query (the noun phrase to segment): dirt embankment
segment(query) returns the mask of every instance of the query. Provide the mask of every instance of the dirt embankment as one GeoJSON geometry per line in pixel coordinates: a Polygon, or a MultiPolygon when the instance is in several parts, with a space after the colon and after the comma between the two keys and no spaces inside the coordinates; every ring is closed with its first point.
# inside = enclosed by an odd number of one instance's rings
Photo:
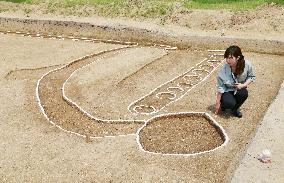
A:
{"type": "Polygon", "coordinates": [[[275,40],[284,41],[284,24],[280,22],[284,22],[284,6],[280,6],[273,4],[269,4],[261,6],[253,10],[234,11],[226,10],[186,10],[179,6],[175,7],[172,11],[162,17],[147,19],[140,17],[129,18],[125,17],[113,17],[111,19],[99,17],[96,9],[89,6],[67,7],[63,8],[57,7],[51,11],[48,2],[36,5],[22,4],[18,4],[6,2],[0,2],[0,16],[11,14],[24,18],[30,18],[47,17],[51,18],[55,16],[66,17],[70,20],[78,20],[78,18],[82,21],[91,20],[98,22],[104,21],[109,22],[109,25],[117,24],[120,26],[127,25],[131,26],[150,27],[154,28],[158,25],[162,25],[162,27],[172,32],[177,29],[181,33],[189,32],[195,35],[218,36],[224,38],[239,38],[252,39],[275,40]]]}
{"type": "MultiPolygon", "coordinates": [[[[149,19],[146,19],[142,17],[132,17],[132,19],[154,22],[160,24],[173,24],[187,27],[193,30],[203,30],[208,31],[220,30],[221,27],[226,30],[231,31],[243,31],[247,32],[252,31],[258,32],[264,34],[278,33],[284,30],[284,25],[280,23],[284,21],[284,7],[273,4],[269,4],[263,5],[253,10],[234,11],[226,10],[187,10],[179,6],[175,7],[165,15],[161,17],[149,19]]],[[[21,4],[0,1],[0,12],[10,12],[21,14],[28,17],[33,14],[42,15],[61,15],[66,16],[89,17],[96,16],[99,14],[97,9],[93,7],[85,5],[86,6],[68,7],[61,7],[51,8],[49,2],[38,4],[39,5],[21,4]]],[[[131,19],[120,16],[119,19],[131,19]]]]}

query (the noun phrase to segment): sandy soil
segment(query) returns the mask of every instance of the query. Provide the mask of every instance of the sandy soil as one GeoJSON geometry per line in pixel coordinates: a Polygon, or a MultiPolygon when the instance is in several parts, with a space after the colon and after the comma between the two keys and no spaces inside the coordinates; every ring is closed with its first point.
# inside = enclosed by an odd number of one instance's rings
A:
{"type": "MultiPolygon", "coordinates": [[[[283,56],[245,52],[245,57],[253,63],[258,81],[249,87],[249,98],[242,108],[243,119],[234,118],[226,112],[217,116],[212,113],[215,97],[215,77],[220,66],[208,74],[200,73],[204,80],[194,87],[182,86],[189,91],[178,100],[173,102],[170,98],[174,95],[162,95],[161,100],[152,104],[167,105],[159,108],[158,112],[150,115],[136,114],[126,109],[130,104],[153,91],[161,91],[155,89],[165,83],[175,86],[180,83],[179,76],[195,67],[212,53],[206,51],[182,50],[168,51],[155,47],[129,47],[117,44],[78,42],[67,40],[62,41],[10,35],[0,35],[0,61],[1,107],[0,128],[2,132],[0,138],[0,181],[7,182],[168,182],[229,182],[239,162],[258,125],[284,78],[284,67],[283,56]],[[139,146],[136,132],[147,120],[158,115],[180,112],[206,112],[223,127],[230,140],[226,145],[214,151],[194,156],[182,156],[154,154],[143,151],[139,146]],[[67,101],[65,96],[78,104],[81,109],[67,101]],[[83,109],[99,119],[94,119],[82,112],[83,109]],[[88,136],[83,138],[74,134],[75,133],[88,136]],[[86,59],[82,56],[94,54],[86,59]],[[64,67],[63,66],[75,60],[75,62],[64,67]],[[45,119],[43,111],[50,120],[45,119]],[[176,77],[177,81],[168,82],[176,77]],[[95,138],[91,138],[109,136],[115,137],[95,138]]],[[[141,132],[141,141],[146,150],[164,153],[189,153],[209,150],[224,143],[223,133],[206,120],[183,115],[183,118],[152,120],[141,132]],[[203,142],[215,139],[210,145],[203,142]],[[196,138],[180,139],[191,135],[196,138]],[[205,147],[197,147],[201,141],[205,147]],[[187,147],[192,141],[195,145],[187,147]],[[160,136],[152,131],[159,131],[160,136]],[[195,120],[201,121],[200,126],[195,120]]],[[[228,29],[231,34],[245,34],[263,38],[267,37],[283,39],[283,25],[274,23],[283,20],[283,7],[267,6],[252,12],[251,14],[226,12],[215,18],[221,18],[223,23],[217,24],[228,29]],[[263,32],[254,26],[255,22],[263,22],[263,17],[267,23],[263,23],[263,32]],[[232,27],[227,23],[227,19],[236,24],[232,27]],[[238,29],[242,32],[234,32],[238,29]]],[[[212,11],[193,11],[182,15],[176,14],[177,19],[167,18],[168,24],[176,21],[179,26],[193,27],[189,31],[219,32],[211,24],[212,20],[203,23],[198,20],[191,22],[192,18],[200,16],[203,22],[208,15],[212,15],[212,11]]],[[[1,5],[9,7],[10,4],[1,2],[1,5]]],[[[144,100],[147,102],[152,102],[151,97],[144,100]]],[[[141,110],[151,112],[151,108],[141,110]]]]}
{"type": "MultiPolygon", "coordinates": [[[[231,139],[227,146],[211,153],[193,157],[152,155],[144,152],[138,147],[135,135],[98,139],[92,139],[92,143],[86,143],[84,139],[61,131],[49,123],[40,110],[35,94],[36,83],[41,76],[50,70],[61,67],[57,66],[49,68],[41,64],[49,55],[58,60],[56,65],[70,62],[85,55],[109,48],[121,47],[103,44],[95,44],[67,41],[63,44],[71,49],[62,50],[58,48],[64,43],[60,41],[4,35],[0,38],[6,43],[2,50],[2,68],[6,68],[2,75],[1,84],[2,88],[1,129],[5,132],[1,136],[1,180],[15,182],[22,180],[31,182],[44,181],[94,181],[103,182],[108,181],[129,182],[184,181],[201,182],[224,181],[228,179],[235,167],[249,139],[267,107],[276,93],[283,78],[283,56],[261,55],[253,53],[246,53],[247,58],[251,58],[258,77],[258,82],[250,88],[250,99],[243,107],[244,119],[237,119],[227,115],[213,116],[223,126],[231,139]],[[26,57],[19,57],[26,49],[39,50],[42,54],[35,60],[33,52],[25,53],[26,57]],[[13,40],[23,42],[21,49],[14,49],[13,40]],[[48,47],[39,48],[37,44],[43,45],[48,43],[48,47]],[[265,90],[265,97],[257,97],[265,90]],[[7,60],[15,63],[7,66],[7,60]],[[16,65],[23,70],[14,70],[16,65]],[[78,53],[77,46],[82,48],[78,53]]],[[[147,66],[132,74],[131,72],[125,75],[131,75],[120,83],[127,88],[135,78],[146,77],[143,81],[153,83],[151,86],[157,86],[184,72],[209,54],[182,50],[180,58],[175,56],[176,60],[170,59],[172,63],[164,64],[158,63],[168,59],[156,48],[152,48],[152,52],[145,55],[142,63],[147,66]],[[163,75],[171,74],[161,82],[158,78],[149,80],[157,71],[163,75]],[[157,62],[162,68],[163,72],[153,66],[157,62]],[[147,58],[152,58],[152,63],[148,64],[147,58]],[[158,52],[161,59],[154,59],[158,52]],[[177,67],[173,71],[173,64],[177,67]],[[146,72],[151,74],[145,76],[146,72]]],[[[214,103],[214,87],[216,72],[181,99],[163,109],[161,113],[188,111],[206,111],[212,115],[211,107],[214,103]]],[[[83,99],[92,96],[92,86],[90,91],[82,90],[77,85],[78,91],[77,96],[82,96],[80,103],[87,102],[83,99]]],[[[124,54],[112,53],[105,62],[119,63],[124,54]]],[[[113,105],[119,106],[126,93],[115,93],[116,87],[111,87],[104,90],[111,89],[120,100],[112,100],[113,105]]],[[[105,72],[97,73],[92,72],[84,75],[77,74],[82,78],[88,77],[95,80],[81,80],[90,84],[96,80],[93,74],[105,75],[105,72]]],[[[64,79],[60,76],[45,79],[52,81],[45,86],[52,89],[54,86],[49,84],[64,79]]],[[[109,110],[105,113],[101,112],[101,116],[105,115],[109,117],[119,114],[116,110],[109,110]]],[[[116,75],[111,72],[107,75],[113,84],[117,83],[116,75]]],[[[56,116],[60,119],[64,119],[64,115],[71,112],[60,113],[57,109],[56,116]]],[[[135,92],[144,96],[143,87],[135,92]]],[[[96,67],[96,63],[89,65],[90,69],[96,67]]],[[[71,82],[70,87],[81,83],[71,82]]],[[[62,108],[61,104],[56,104],[58,109],[62,108]]],[[[118,107],[116,108],[122,111],[127,109],[118,107]]],[[[49,93],[56,99],[55,93],[49,93]]],[[[148,87],[147,92],[153,89],[148,87]]],[[[73,120],[68,118],[67,123],[73,120]]],[[[44,102],[45,95],[41,98],[44,102]]],[[[149,86],[140,81],[145,86],[149,86]]]]}

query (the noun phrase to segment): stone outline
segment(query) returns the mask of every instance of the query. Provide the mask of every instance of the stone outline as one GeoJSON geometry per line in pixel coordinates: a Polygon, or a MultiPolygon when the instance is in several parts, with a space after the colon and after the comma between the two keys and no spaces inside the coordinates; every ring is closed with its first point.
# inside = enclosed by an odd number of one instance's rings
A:
{"type": "MultiPolygon", "coordinates": [[[[136,141],[141,151],[146,153],[160,155],[181,156],[194,156],[212,152],[227,145],[229,141],[229,138],[226,132],[222,126],[207,113],[205,112],[180,112],[176,113],[168,113],[155,116],[147,120],[138,120],[144,122],[144,126],[143,124],[137,131],[136,134],[120,135],[119,136],[137,135],[136,136],[136,141]],[[152,152],[145,150],[140,142],[140,131],[149,123],[154,119],[160,117],[174,115],[178,115],[181,114],[191,114],[189,115],[196,114],[200,114],[204,115],[220,130],[222,135],[224,139],[224,142],[219,146],[213,149],[207,150],[209,151],[205,151],[194,153],[190,153],[186,154],[180,153],[173,154],[169,153],[160,153],[152,152]]],[[[74,102],[66,96],[64,88],[67,82],[77,70],[79,70],[93,63],[94,61],[82,67],[75,70],[68,78],[64,83],[62,87],[63,98],[74,105],[82,112],[86,115],[93,119],[98,120],[109,122],[112,121],[124,121],[128,122],[133,120],[104,120],[97,118],[96,118],[90,114],[82,108],[76,103],[74,102]]],[[[222,61],[218,60],[207,60],[209,61],[217,61],[221,63],[213,69],[208,75],[197,84],[194,86],[196,86],[206,79],[217,69],[219,65],[221,65],[222,61]]],[[[90,138],[92,139],[99,138],[105,138],[103,137],[95,137],[91,136],[90,138]]],[[[95,61],[103,59],[105,57],[101,57],[96,60],[95,61]]],[[[173,87],[168,87],[171,88],[176,88],[181,89],[183,88],[173,87]]],[[[117,137],[115,136],[104,136],[107,137],[117,137]]],[[[207,58],[200,62],[200,63],[208,59],[207,58]]],[[[211,57],[215,56],[216,55],[211,55],[211,57]]],[[[190,88],[193,89],[194,87],[190,88]]],[[[183,95],[184,96],[187,92],[183,95]]],[[[182,98],[181,96],[179,99],[182,98]]],[[[167,83],[171,81],[166,82],[167,83]]],[[[177,78],[180,76],[176,77],[177,78]]]]}
{"type": "MultiPolygon", "coordinates": [[[[127,108],[129,112],[135,115],[141,114],[146,115],[151,115],[158,112],[170,104],[179,100],[184,96],[190,91],[196,87],[201,83],[207,79],[218,67],[224,60],[220,61],[221,60],[210,60],[210,58],[216,56],[221,56],[218,54],[214,54],[207,58],[203,59],[203,60],[195,65],[185,72],[162,84],[157,87],[151,91],[147,94],[133,102],[129,104],[128,108],[127,108]],[[183,95],[176,99],[172,101],[171,101],[164,106],[158,109],[152,106],[148,106],[144,105],[133,106],[132,110],[135,112],[132,112],[130,108],[132,107],[132,105],[141,101],[148,96],[152,94],[158,89],[171,82],[180,77],[190,76],[199,77],[194,71],[197,71],[195,70],[200,70],[204,71],[208,73],[202,80],[200,78],[200,81],[196,84],[190,86],[192,87],[183,94],[183,95]],[[207,59],[207,62],[220,62],[220,64],[214,67],[211,72],[207,71],[208,70],[198,68],[194,69],[196,67],[203,62],[205,62],[207,59]],[[149,113],[141,112],[139,112],[135,109],[140,106],[143,106],[148,107],[153,109],[153,111],[149,113]],[[189,73],[192,70],[194,73],[194,75],[188,75],[185,73],[189,73]]],[[[156,94],[155,96],[158,98],[161,98],[157,95],[161,94],[160,95],[164,93],[171,93],[169,90],[169,88],[173,88],[174,87],[169,87],[167,88],[168,92],[161,92],[156,94]]],[[[168,98],[172,100],[173,99],[177,96],[176,95],[175,93],[173,96],[174,97],[168,98]]],[[[177,86],[180,87],[180,83],[179,82],[177,86]]],[[[208,50],[209,52],[213,50],[208,50]]],[[[221,50],[217,50],[215,51],[219,51],[221,50]]],[[[184,91],[181,87],[182,91],[184,91]]]]}
{"type": "MultiPolygon", "coordinates": [[[[131,134],[111,136],[95,137],[91,136],[89,138],[94,139],[111,138],[115,137],[136,136],[136,140],[140,149],[144,152],[152,154],[166,155],[181,156],[193,156],[197,155],[211,152],[216,150],[228,144],[229,138],[222,126],[217,123],[210,115],[205,112],[180,112],[178,113],[171,113],[155,116],[146,121],[143,119],[144,125],[140,128],[139,128],[136,134],[131,134]],[[157,153],[145,151],[139,141],[139,134],[142,128],[143,128],[152,120],[158,117],[170,115],[177,115],[179,114],[203,114],[207,116],[222,132],[224,136],[225,140],[222,145],[210,150],[191,154],[173,154],[157,153]]],[[[66,130],[52,121],[48,116],[45,111],[42,105],[41,106],[41,101],[39,95],[39,86],[42,79],[46,76],[52,72],[60,70],[79,60],[86,59],[96,55],[110,51],[115,51],[124,47],[112,49],[101,51],[97,53],[89,55],[86,55],[78,59],[72,61],[68,63],[63,66],[49,71],[41,76],[37,82],[36,89],[36,100],[39,106],[41,111],[46,119],[53,125],[65,132],[76,135],[82,137],[88,138],[86,134],[84,135],[72,131],[66,130]]],[[[105,41],[101,40],[82,38],[77,39],[77,38],[69,36],[69,37],[58,36],[46,35],[51,39],[57,39],[59,40],[70,39],[73,41],[80,41],[80,40],[88,42],[97,42],[95,41],[108,43],[125,44],[134,44],[130,42],[124,42],[108,40],[105,41]]],[[[7,32],[0,31],[0,34],[4,34],[19,35],[28,37],[45,38],[40,32],[35,35],[28,33],[19,32],[5,31],[7,32]]],[[[157,47],[155,46],[165,47],[164,50],[174,50],[178,47],[172,47],[165,45],[159,45],[155,44],[152,46],[157,47]]],[[[87,112],[81,111],[86,115],[90,117],[87,112]]],[[[207,50],[210,51],[224,51],[222,50],[207,50]]],[[[138,46],[138,43],[134,43],[135,46],[138,46]]],[[[64,91],[64,87],[62,85],[62,91],[64,91]]],[[[206,79],[209,75],[202,80],[202,81],[206,79]]],[[[179,88],[177,87],[169,87],[172,88],[179,88]]],[[[214,71],[218,66],[213,69],[214,71]]],[[[79,106],[78,105],[78,109],[81,109],[79,106]]],[[[215,61],[214,59],[210,61],[215,61]]],[[[64,84],[67,82],[65,80],[64,84]]],[[[70,102],[74,103],[71,100],[70,102]]],[[[102,59],[102,57],[98,59],[102,59]]]]}
{"type": "MultiPolygon", "coordinates": [[[[87,138],[87,135],[82,135],[82,134],[67,130],[66,130],[59,125],[58,125],[49,118],[44,109],[42,105],[41,106],[41,101],[39,95],[39,86],[42,79],[46,76],[52,72],[60,70],[79,60],[85,59],[93,56],[101,54],[106,52],[120,50],[118,49],[127,48],[131,46],[125,46],[127,47],[122,47],[106,50],[101,51],[97,53],[95,53],[91,55],[87,55],[80,58],[72,61],[59,68],[58,68],[51,70],[43,75],[41,77],[37,82],[36,91],[36,99],[40,108],[41,111],[47,120],[53,125],[57,127],[65,132],[87,138]]],[[[121,137],[128,136],[132,136],[136,134],[127,134],[125,135],[108,136],[98,137],[91,137],[89,138],[96,139],[106,138],[113,137],[118,137],[123,136],[121,137]]],[[[90,117],[87,112],[81,111],[82,112],[89,117],[90,117]]],[[[81,109],[79,108],[78,108],[79,110],[81,109]]]]}
{"type": "MultiPolygon", "coordinates": [[[[62,95],[64,99],[65,100],[75,106],[82,112],[92,119],[104,122],[110,122],[108,123],[115,122],[133,122],[133,120],[126,120],[116,119],[118,120],[105,119],[97,118],[86,111],[82,108],[75,102],[73,101],[66,95],[65,90],[65,85],[72,76],[79,70],[84,68],[88,66],[96,61],[100,60],[104,58],[104,57],[105,56],[101,57],[88,64],[81,67],[72,72],[65,82],[63,84],[61,89],[62,91],[62,95]]],[[[134,120],[136,121],[145,122],[145,120],[134,120]]],[[[125,52],[125,50],[124,50],[120,52],[125,52]]],[[[135,47],[138,46],[137,44],[135,47]]],[[[133,45],[132,47],[134,47],[133,45]]],[[[128,48],[130,48],[129,46],[128,48]]]]}
{"type": "Polygon", "coordinates": [[[180,112],[176,113],[169,113],[155,116],[146,121],[144,125],[140,128],[139,129],[136,134],[136,141],[141,151],[146,153],[156,155],[175,156],[184,156],[188,157],[189,156],[194,156],[212,152],[221,148],[228,144],[229,140],[230,140],[226,132],[222,126],[207,113],[205,112],[180,112]],[[182,154],[184,153],[178,153],[174,154],[170,153],[161,153],[153,152],[145,150],[140,142],[140,135],[139,135],[142,129],[147,126],[148,122],[149,123],[156,118],[169,116],[178,115],[180,114],[190,115],[195,114],[199,114],[203,115],[212,122],[222,133],[224,140],[223,144],[213,149],[212,149],[205,151],[194,153],[182,154]]]}
{"type": "MultiPolygon", "coordinates": [[[[184,156],[192,156],[211,152],[216,150],[224,146],[228,143],[229,139],[229,138],[222,126],[217,123],[210,115],[204,112],[181,112],[177,113],[169,113],[156,116],[153,117],[146,121],[147,120],[140,120],[144,122],[144,126],[143,124],[142,127],[137,130],[136,134],[131,134],[121,135],[111,136],[95,137],[91,136],[88,138],[92,139],[113,138],[117,137],[136,136],[136,141],[141,151],[148,153],[155,154],[165,155],[184,156]],[[139,134],[142,128],[143,128],[152,120],[158,117],[172,115],[174,114],[176,115],[181,114],[205,114],[221,131],[225,139],[224,143],[222,145],[208,151],[206,151],[190,154],[173,154],[157,153],[151,152],[144,150],[139,140],[139,134]]],[[[45,74],[38,80],[36,90],[36,96],[38,104],[40,107],[41,111],[49,122],[53,125],[57,127],[65,132],[77,135],[83,137],[87,138],[87,135],[83,135],[78,133],[67,130],[56,124],[48,117],[42,105],[41,104],[39,96],[39,85],[41,80],[47,75],[52,72],[63,69],[64,68],[76,61],[82,59],[83,59],[87,58],[92,56],[90,55],[81,58],[73,61],[67,64],[62,67],[54,69],[50,71],[45,74]]],[[[94,117],[85,111],[79,106],[76,103],[72,102],[69,98],[68,102],[70,102],[75,105],[78,109],[86,115],[93,118],[93,119],[98,120],[98,119],[94,117]]],[[[73,73],[79,69],[80,69],[92,63],[94,62],[92,62],[82,67],[75,70],[68,78],[64,83],[62,87],[63,97],[66,96],[64,92],[64,85],[73,73]]],[[[97,55],[104,52],[117,50],[122,48],[124,47],[121,47],[102,51],[92,55],[97,55]]],[[[104,58],[104,56],[103,56],[93,61],[96,61],[104,58]]],[[[119,120],[122,121],[129,121],[127,120],[119,120]]]]}

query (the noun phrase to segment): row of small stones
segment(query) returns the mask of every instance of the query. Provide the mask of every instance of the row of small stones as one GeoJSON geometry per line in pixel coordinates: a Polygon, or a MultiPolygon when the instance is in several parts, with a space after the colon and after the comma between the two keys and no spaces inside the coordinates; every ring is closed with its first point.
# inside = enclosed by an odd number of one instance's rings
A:
{"type": "MultiPolygon", "coordinates": [[[[128,110],[132,113],[136,114],[141,114],[150,115],[154,113],[156,113],[171,103],[176,101],[180,99],[187,93],[197,85],[204,81],[210,75],[214,72],[216,68],[220,65],[222,60],[215,60],[209,59],[205,59],[206,64],[200,64],[205,61],[204,60],[197,64],[198,68],[193,68],[188,71],[185,73],[159,86],[153,90],[148,94],[135,101],[129,105],[128,110]],[[158,107],[156,107],[151,105],[143,104],[143,103],[139,105],[139,103],[143,102],[147,97],[151,97],[158,89],[175,80],[180,79],[178,78],[183,78],[183,79],[188,86],[189,87],[184,87],[187,89],[185,89],[179,82],[177,86],[168,86],[165,91],[159,92],[154,95],[155,97],[159,99],[163,99],[162,95],[169,95],[171,96],[166,98],[170,100],[169,103],[164,106],[161,106],[159,110],[158,107]],[[195,77],[195,78],[200,81],[194,84],[191,84],[190,79],[191,77],[195,77]],[[207,75],[203,77],[197,73],[196,74],[197,69],[199,71],[203,71],[208,74],[207,75]],[[202,67],[204,66],[208,66],[209,63],[209,66],[213,68],[210,72],[202,67]],[[179,97],[177,97],[176,91],[183,92],[183,94],[179,97]],[[220,63],[216,66],[214,66],[213,62],[215,62],[220,63]],[[189,73],[192,72],[191,74],[189,73]]],[[[209,57],[211,58],[217,55],[216,54],[211,56],[209,57]]],[[[218,55],[221,56],[221,54],[218,55]]]]}
{"type": "MultiPolygon", "coordinates": [[[[63,40],[68,39],[66,40],[79,41],[83,41],[87,42],[100,43],[100,42],[105,43],[115,44],[130,45],[138,45],[138,43],[134,42],[127,42],[115,40],[113,40],[107,39],[109,40],[98,39],[86,37],[80,37],[68,36],[64,36],[58,35],[60,36],[50,34],[36,33],[26,33],[18,31],[0,31],[0,34],[4,34],[17,35],[28,37],[43,38],[52,39],[63,40]]],[[[162,48],[166,50],[175,50],[178,48],[167,45],[159,44],[155,44],[147,43],[149,44],[145,44],[145,46],[152,46],[162,48]]]]}

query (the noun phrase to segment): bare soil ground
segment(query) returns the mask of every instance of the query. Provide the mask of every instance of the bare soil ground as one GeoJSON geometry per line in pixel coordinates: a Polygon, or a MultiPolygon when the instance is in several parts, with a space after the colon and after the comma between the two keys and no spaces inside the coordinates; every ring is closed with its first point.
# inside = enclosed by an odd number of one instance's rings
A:
{"type": "MultiPolygon", "coordinates": [[[[250,97],[243,108],[244,118],[239,120],[226,114],[214,117],[224,128],[231,139],[227,146],[208,154],[193,157],[152,155],[141,151],[138,147],[135,135],[113,138],[93,139],[91,143],[85,143],[84,139],[62,132],[48,122],[40,110],[35,94],[36,83],[41,76],[50,70],[60,67],[55,65],[67,63],[84,55],[110,48],[118,47],[111,45],[40,39],[6,35],[1,35],[1,40],[5,45],[2,50],[2,76],[1,83],[2,89],[1,128],[4,132],[1,137],[1,173],[2,180],[15,182],[22,180],[35,182],[40,181],[59,181],[63,180],[72,181],[120,181],[124,182],[133,181],[186,181],[201,182],[224,181],[234,168],[256,126],[273,97],[276,93],[283,78],[283,56],[264,55],[246,53],[247,58],[252,58],[258,78],[258,82],[250,88],[250,97]],[[21,47],[15,49],[15,44],[21,42],[21,47]],[[51,61],[44,61],[49,57],[51,61]]],[[[161,55],[162,51],[152,48],[152,52],[143,55],[143,69],[133,69],[122,82],[118,82],[116,63],[120,65],[122,60],[131,65],[138,64],[127,60],[124,54],[115,54],[105,61],[113,64],[109,72],[92,72],[97,66],[104,65],[104,60],[99,63],[95,62],[77,73],[66,87],[68,92],[72,88],[77,88],[75,95],[72,91],[69,96],[82,105],[88,111],[94,111],[94,115],[104,118],[117,119],[121,118],[119,110],[128,114],[126,107],[120,107],[129,96],[133,96],[132,92],[136,93],[132,99],[137,99],[135,95],[144,95],[163,83],[184,72],[208,55],[205,53],[186,51],[181,51],[180,56],[175,59],[169,59],[161,55]],[[105,81],[106,86],[102,89],[93,85],[97,80],[105,77],[109,78],[105,81]],[[103,98],[106,102],[100,111],[88,106],[99,105],[103,102],[103,98]],[[131,88],[132,85],[136,85],[138,89],[125,92],[120,92],[122,88],[131,88]],[[113,96],[109,98],[103,94],[112,90],[113,96]],[[91,97],[95,92],[103,95],[96,98],[91,97]],[[161,59],[154,59],[157,52],[161,59]],[[156,63],[163,68],[156,68],[156,63]],[[86,73],[84,69],[92,69],[86,73]],[[159,77],[167,78],[161,81],[159,77]],[[148,63],[148,56],[152,62],[148,63]],[[79,78],[80,82],[73,82],[79,78]],[[133,84],[135,80],[139,82],[133,84]]],[[[216,72],[200,85],[192,90],[181,99],[163,109],[159,114],[189,111],[205,111],[210,113],[215,99],[215,80],[216,72]]],[[[55,118],[63,119],[67,116],[75,118],[77,123],[81,124],[80,118],[76,118],[78,111],[65,109],[60,102],[63,98],[57,98],[53,91],[50,96],[55,100],[48,100],[54,107],[55,118]]],[[[50,84],[46,84],[46,88],[55,88],[51,84],[65,79],[60,76],[44,79],[51,80],[50,84]]],[[[73,118],[67,118],[66,123],[72,126],[64,129],[76,131],[70,123],[73,118]]],[[[160,139],[157,143],[170,147],[164,140],[160,139]]],[[[151,51],[151,48],[139,48],[138,53],[144,49],[151,51]]],[[[102,127],[104,131],[109,127],[102,127]]],[[[44,102],[46,96],[41,98],[44,102]]],[[[120,69],[122,73],[126,69],[120,69]]]]}
{"type": "MultiPolygon", "coordinates": [[[[130,47],[119,45],[66,40],[62,41],[10,35],[0,35],[0,61],[1,107],[0,128],[2,132],[0,138],[0,180],[4,182],[145,182],[228,182],[231,177],[267,108],[277,92],[284,78],[284,56],[244,52],[245,57],[253,63],[257,81],[249,87],[249,98],[241,109],[244,115],[242,119],[235,118],[226,113],[215,116],[212,111],[215,100],[215,79],[220,65],[207,76],[203,73],[204,80],[194,87],[183,85],[179,88],[189,91],[173,102],[170,98],[174,97],[171,93],[158,95],[162,97],[152,103],[159,111],[150,115],[136,114],[126,108],[133,102],[150,93],[155,89],[166,83],[176,86],[180,81],[178,77],[195,67],[212,53],[206,51],[182,50],[168,51],[155,47],[130,47]],[[152,154],[142,150],[138,145],[138,136],[145,149],[151,152],[188,154],[212,149],[221,145],[225,140],[223,134],[207,119],[183,115],[176,118],[161,118],[150,121],[148,126],[141,130],[139,135],[135,134],[145,121],[157,116],[170,113],[175,114],[181,112],[207,112],[219,124],[223,127],[230,140],[226,145],[211,152],[192,156],[152,154]],[[67,97],[97,119],[91,118],[64,98],[63,89],[67,97]],[[78,59],[91,54],[96,55],[85,59],[78,59]],[[44,115],[43,110],[46,115],[55,125],[51,124],[44,115]],[[86,139],[74,134],[88,135],[86,139]],[[178,82],[167,82],[177,77],[178,82]],[[115,136],[102,138],[91,138],[89,137],[115,136]],[[198,147],[202,142],[205,147],[198,147]],[[63,67],[72,61],[76,62],[63,67]],[[37,86],[39,91],[37,96],[37,86]]],[[[283,24],[276,24],[273,28],[270,23],[283,20],[283,7],[268,6],[249,14],[226,12],[219,26],[229,30],[231,34],[245,34],[262,38],[283,39],[283,24]],[[262,18],[270,24],[260,32],[252,21],[264,22],[262,18]],[[235,27],[225,23],[228,17],[235,23],[235,27]],[[241,32],[235,32],[238,25],[241,32]]],[[[221,13],[217,11],[203,11],[192,11],[176,19],[179,25],[193,26],[190,31],[218,32],[206,16],[221,13]],[[194,16],[202,18],[191,22],[194,16]],[[203,24],[198,20],[207,21],[203,24]],[[185,25],[183,21],[190,23],[185,25]]],[[[141,111],[150,113],[153,108],[140,108],[141,111]]],[[[151,98],[146,98],[141,102],[152,102],[151,98]]],[[[9,7],[9,3],[0,4],[9,7]]]]}

